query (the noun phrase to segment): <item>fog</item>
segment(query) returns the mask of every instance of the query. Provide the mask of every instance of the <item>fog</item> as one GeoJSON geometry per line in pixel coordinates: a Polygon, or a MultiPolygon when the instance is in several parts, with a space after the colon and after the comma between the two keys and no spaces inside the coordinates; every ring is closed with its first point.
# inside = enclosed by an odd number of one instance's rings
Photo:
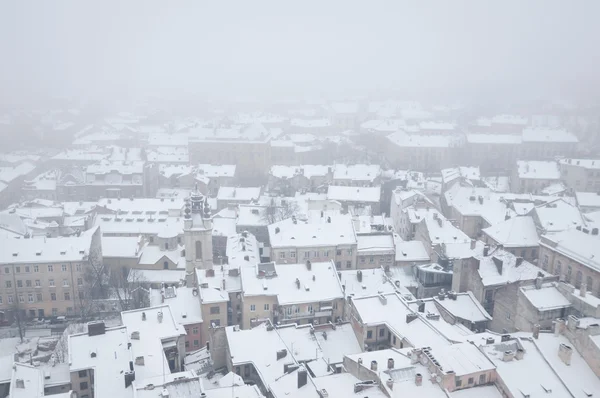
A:
{"type": "Polygon", "coordinates": [[[288,2],[276,1],[200,2],[116,1],[86,2],[78,1],[5,1],[0,4],[1,99],[3,103],[28,102],[57,96],[101,100],[155,95],[178,98],[229,98],[240,96],[262,99],[302,96],[398,93],[406,97],[443,99],[450,98],[473,99],[505,98],[512,100],[560,96],[584,99],[599,91],[599,28],[600,1],[537,1],[454,1],[426,2],[392,1],[316,1],[288,2]]]}

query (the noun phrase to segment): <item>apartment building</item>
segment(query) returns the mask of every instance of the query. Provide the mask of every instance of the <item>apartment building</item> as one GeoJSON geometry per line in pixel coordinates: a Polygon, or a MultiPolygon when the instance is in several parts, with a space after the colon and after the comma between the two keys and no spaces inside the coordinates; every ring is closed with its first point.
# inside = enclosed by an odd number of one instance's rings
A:
{"type": "Polygon", "coordinates": [[[308,261],[315,262],[323,262],[332,261],[337,269],[356,269],[357,239],[352,220],[351,215],[339,215],[337,216],[329,216],[317,219],[312,222],[301,221],[294,217],[269,225],[268,229],[271,248],[271,260],[280,264],[295,263],[308,261]]]}
{"type": "Polygon", "coordinates": [[[391,233],[382,232],[378,234],[361,234],[357,235],[357,269],[363,269],[389,267],[394,265],[395,261],[395,244],[393,234],[391,233]]]}
{"type": "Polygon", "coordinates": [[[247,267],[241,268],[242,285],[243,321],[241,327],[247,329],[258,323],[269,320],[274,324],[283,323],[310,324],[321,324],[329,322],[335,322],[344,315],[344,293],[333,261],[315,262],[308,261],[300,264],[277,264],[273,262],[258,264],[254,267],[247,267]]]}
{"type": "Polygon", "coordinates": [[[591,292],[595,297],[600,297],[600,264],[597,260],[600,258],[598,229],[593,229],[590,234],[576,228],[552,234],[543,235],[540,240],[539,264],[542,269],[556,276],[562,281],[572,284],[575,288],[591,292]]]}
{"type": "Polygon", "coordinates": [[[334,165],[333,178],[333,185],[342,186],[371,187],[379,185],[381,178],[381,167],[377,164],[355,164],[351,165],[339,164],[334,165]]]}
{"type": "Polygon", "coordinates": [[[570,157],[576,152],[579,141],[577,137],[569,131],[562,129],[554,129],[543,127],[526,127],[522,133],[522,144],[520,154],[520,159],[543,160],[553,160],[558,156],[565,156],[570,157]]]}
{"type": "Polygon", "coordinates": [[[415,132],[398,131],[387,136],[387,144],[385,148],[386,158],[396,167],[406,168],[425,171],[437,171],[451,166],[456,163],[463,143],[461,136],[453,134],[433,135],[421,135],[415,132]]]}
{"type": "Polygon", "coordinates": [[[565,159],[561,159],[558,163],[560,168],[562,179],[566,186],[578,192],[582,191],[587,192],[600,192],[600,159],[575,159],[567,158],[565,159]]]}
{"type": "Polygon", "coordinates": [[[101,162],[87,166],[85,174],[85,182],[86,196],[88,200],[96,200],[100,198],[124,198],[148,196],[154,196],[154,193],[158,187],[158,165],[146,165],[144,161],[113,161],[103,160],[101,162]]]}
{"type": "Polygon", "coordinates": [[[466,134],[466,142],[463,151],[465,157],[465,161],[469,164],[477,164],[484,171],[492,172],[510,170],[518,159],[522,142],[522,138],[520,134],[506,134],[490,132],[491,133],[478,133],[475,132],[466,134]]]}
{"type": "Polygon", "coordinates": [[[531,216],[516,216],[482,230],[482,239],[486,244],[496,246],[501,246],[506,250],[517,256],[521,257],[527,261],[532,262],[538,259],[539,245],[539,238],[536,226],[534,220],[531,216]]]}
{"type": "Polygon", "coordinates": [[[357,215],[376,215],[380,214],[380,203],[381,191],[380,187],[366,187],[340,186],[330,185],[327,190],[327,199],[333,201],[339,201],[342,205],[343,209],[357,215]]]}
{"type": "Polygon", "coordinates": [[[0,276],[0,317],[12,323],[17,311],[22,319],[42,318],[53,316],[76,316],[82,306],[85,272],[92,267],[101,267],[102,253],[100,228],[93,228],[77,237],[14,239],[5,238],[0,243],[0,262],[2,269],[0,276]]]}
{"type": "Polygon", "coordinates": [[[332,166],[324,165],[307,165],[295,166],[273,165],[270,170],[268,180],[268,187],[270,192],[279,192],[287,196],[292,196],[298,191],[306,190],[313,191],[322,186],[331,182],[333,173],[332,166]]]}
{"type": "Polygon", "coordinates": [[[561,173],[558,165],[556,161],[530,161],[518,160],[513,170],[511,181],[511,190],[515,193],[527,193],[540,194],[546,188],[553,184],[561,183],[561,173]]]}
{"type": "Polygon", "coordinates": [[[233,186],[236,174],[236,165],[220,165],[202,164],[194,166],[186,164],[182,165],[165,164],[159,166],[160,173],[160,182],[158,186],[168,188],[184,188],[193,189],[197,188],[202,193],[212,196],[216,196],[221,186],[233,186]]]}

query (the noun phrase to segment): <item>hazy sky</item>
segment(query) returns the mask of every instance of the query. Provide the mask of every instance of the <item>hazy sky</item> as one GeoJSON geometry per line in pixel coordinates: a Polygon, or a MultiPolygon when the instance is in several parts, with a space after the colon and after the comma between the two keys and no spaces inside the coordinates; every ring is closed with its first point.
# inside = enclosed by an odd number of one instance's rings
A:
{"type": "Polygon", "coordinates": [[[293,94],[350,93],[360,89],[376,90],[393,89],[410,96],[448,95],[453,96],[536,96],[589,94],[599,89],[600,1],[525,0],[517,1],[212,1],[6,1],[0,1],[0,91],[3,101],[53,95],[69,95],[110,99],[128,94],[162,93],[208,97],[241,94],[263,97],[293,94]]]}

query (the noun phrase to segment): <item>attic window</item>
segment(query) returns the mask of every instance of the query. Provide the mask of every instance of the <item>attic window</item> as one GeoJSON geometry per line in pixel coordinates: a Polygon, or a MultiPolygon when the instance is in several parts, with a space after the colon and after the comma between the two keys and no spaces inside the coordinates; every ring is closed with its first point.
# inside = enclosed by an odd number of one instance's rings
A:
{"type": "Polygon", "coordinates": [[[41,256],[42,252],[43,251],[37,251],[36,254],[36,256],[41,256]]]}
{"type": "Polygon", "coordinates": [[[66,255],[66,251],[61,251],[60,254],[62,255],[66,255]]]}
{"type": "Polygon", "coordinates": [[[12,255],[13,257],[17,257],[18,256],[18,252],[13,252],[12,255]]]}

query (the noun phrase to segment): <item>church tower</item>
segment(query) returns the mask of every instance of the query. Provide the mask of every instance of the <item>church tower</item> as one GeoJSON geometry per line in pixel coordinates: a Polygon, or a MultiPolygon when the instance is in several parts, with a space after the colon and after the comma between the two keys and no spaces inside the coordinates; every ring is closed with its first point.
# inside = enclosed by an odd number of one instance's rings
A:
{"type": "Polygon", "coordinates": [[[193,286],[197,284],[196,273],[198,269],[204,270],[213,268],[212,226],[211,211],[207,199],[196,189],[186,201],[184,212],[184,235],[186,266],[186,280],[187,286],[193,286]]]}

